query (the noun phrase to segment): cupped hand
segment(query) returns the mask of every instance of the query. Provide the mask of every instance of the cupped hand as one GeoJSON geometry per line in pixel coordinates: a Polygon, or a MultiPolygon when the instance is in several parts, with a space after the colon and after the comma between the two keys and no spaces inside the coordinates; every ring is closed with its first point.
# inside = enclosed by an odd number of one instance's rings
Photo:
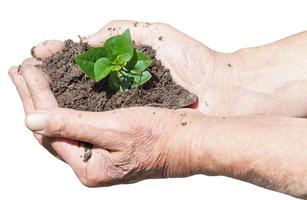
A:
{"type": "Polygon", "coordinates": [[[36,68],[28,64],[37,64],[38,60],[28,59],[22,64],[19,74],[16,68],[11,69],[12,77],[23,100],[25,109],[28,116],[26,120],[27,126],[35,132],[40,141],[47,139],[51,142],[51,146],[61,158],[71,166],[82,183],[88,186],[101,186],[138,181],[147,178],[188,176],[194,173],[194,168],[191,163],[189,149],[198,141],[193,139],[197,136],[191,132],[187,133],[187,129],[189,129],[189,123],[195,124],[200,114],[196,111],[189,109],[179,110],[175,111],[173,110],[145,107],[122,109],[102,113],[83,112],[58,108],[56,101],[49,87],[48,81],[44,74],[36,68]],[[86,162],[83,161],[84,149],[80,142],[81,141],[93,144],[92,155],[90,159],[86,162]]]}
{"type": "MultiPolygon", "coordinates": [[[[231,116],[255,114],[269,114],[300,117],[307,115],[306,102],[306,94],[298,91],[306,88],[305,67],[306,60],[304,54],[307,48],[307,44],[302,42],[307,33],[295,36],[263,46],[255,48],[246,48],[236,52],[227,54],[215,51],[166,24],[137,22],[120,20],[110,22],[99,31],[85,38],[85,40],[94,46],[101,46],[105,40],[111,36],[122,33],[128,27],[131,31],[132,37],[136,44],[143,44],[152,46],[157,52],[156,56],[162,63],[165,67],[169,68],[174,81],[198,96],[199,100],[198,105],[196,109],[205,114],[216,116],[231,116]],[[290,103],[295,100],[295,104],[290,103]]],[[[43,59],[51,55],[64,45],[58,41],[51,41],[42,43],[33,49],[33,55],[39,59],[43,59]]]]}
{"type": "Polygon", "coordinates": [[[169,69],[174,80],[179,84],[198,96],[199,100],[198,110],[207,115],[220,116],[232,116],[258,114],[303,117],[307,117],[307,94],[301,91],[306,90],[307,84],[307,80],[306,76],[307,31],[263,46],[250,48],[244,48],[233,53],[221,53],[213,50],[166,24],[152,23],[154,24],[126,21],[113,21],[87,39],[92,45],[100,46],[109,36],[121,33],[127,28],[131,29],[132,37],[137,44],[146,44],[151,46],[157,50],[157,58],[161,60],[163,65],[169,69]]]}
{"type": "Polygon", "coordinates": [[[63,160],[70,165],[82,183],[88,186],[103,186],[124,183],[129,183],[148,178],[187,176],[198,172],[197,163],[193,164],[192,156],[197,155],[191,153],[191,149],[196,148],[198,141],[197,120],[203,116],[197,111],[190,109],[173,110],[145,107],[141,107],[122,109],[106,112],[84,112],[67,109],[58,108],[56,100],[49,87],[48,78],[38,69],[32,66],[40,61],[32,59],[27,59],[20,69],[12,68],[10,72],[12,78],[23,101],[25,110],[27,115],[26,124],[34,133],[41,143],[53,151],[63,160]],[[85,162],[83,158],[84,154],[84,141],[93,145],[90,159],[85,162]],[[193,123],[195,132],[191,131],[190,124],[193,123]]]}
{"type": "Polygon", "coordinates": [[[74,151],[67,151],[61,154],[63,158],[72,168],[82,183],[88,186],[105,186],[122,183],[129,183],[150,178],[179,177],[191,175],[197,172],[197,161],[193,160],[195,151],[192,155],[192,149],[197,147],[199,141],[197,136],[200,132],[196,131],[198,119],[202,116],[199,112],[190,109],[174,110],[146,107],[128,108],[105,112],[87,112],[61,108],[53,109],[41,110],[28,116],[26,120],[27,127],[41,135],[54,138],[63,138],[75,141],[81,141],[93,144],[91,156],[85,163],[82,158],[82,152],[74,151]],[[190,130],[190,123],[193,123],[194,132],[190,130]]]}

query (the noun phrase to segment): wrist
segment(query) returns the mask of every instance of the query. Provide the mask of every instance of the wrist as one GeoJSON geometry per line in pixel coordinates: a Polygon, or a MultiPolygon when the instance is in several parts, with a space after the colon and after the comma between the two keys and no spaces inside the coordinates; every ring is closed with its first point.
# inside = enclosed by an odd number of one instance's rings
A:
{"type": "Polygon", "coordinates": [[[177,111],[176,114],[178,118],[173,133],[169,139],[170,142],[169,147],[169,151],[167,155],[167,173],[166,171],[168,177],[183,177],[192,175],[197,174],[209,174],[211,175],[216,174],[215,168],[216,170],[215,164],[210,156],[209,150],[206,146],[205,142],[206,136],[206,125],[210,119],[208,117],[200,113],[195,111],[187,112],[184,110],[182,111],[177,111]]]}

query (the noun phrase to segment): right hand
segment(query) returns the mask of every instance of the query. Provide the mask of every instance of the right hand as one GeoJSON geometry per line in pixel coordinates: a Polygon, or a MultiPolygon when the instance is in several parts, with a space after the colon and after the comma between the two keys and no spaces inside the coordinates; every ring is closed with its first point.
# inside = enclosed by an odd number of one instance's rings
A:
{"type": "MultiPolygon", "coordinates": [[[[172,27],[166,24],[156,23],[148,23],[118,20],[120,21],[112,21],[96,33],[85,38],[92,46],[101,46],[108,37],[122,33],[128,27],[131,31],[132,37],[136,44],[143,44],[152,46],[157,52],[156,56],[166,68],[169,68],[174,81],[199,97],[199,101],[197,110],[207,115],[220,116],[230,116],[260,114],[268,114],[299,117],[307,115],[307,101],[306,103],[307,93],[299,92],[305,90],[307,80],[304,74],[306,74],[306,56],[307,48],[306,37],[307,33],[303,33],[261,47],[251,48],[246,48],[236,52],[227,54],[217,52],[209,48],[204,45],[172,27]]],[[[64,44],[57,41],[54,43],[43,43],[34,48],[34,52],[37,57],[46,58],[61,48],[64,44]]]]}

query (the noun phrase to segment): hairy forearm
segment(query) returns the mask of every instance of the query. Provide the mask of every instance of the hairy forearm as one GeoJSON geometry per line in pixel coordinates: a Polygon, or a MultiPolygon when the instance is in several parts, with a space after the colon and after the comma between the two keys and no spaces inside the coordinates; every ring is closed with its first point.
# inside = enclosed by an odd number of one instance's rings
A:
{"type": "Polygon", "coordinates": [[[198,160],[198,166],[195,168],[200,168],[204,174],[215,175],[224,175],[250,182],[263,187],[288,194],[298,197],[304,197],[307,193],[307,121],[303,119],[275,117],[265,117],[258,116],[254,117],[217,118],[207,117],[203,117],[203,124],[202,133],[201,142],[198,149],[192,153],[195,155],[194,160],[198,160]]]}

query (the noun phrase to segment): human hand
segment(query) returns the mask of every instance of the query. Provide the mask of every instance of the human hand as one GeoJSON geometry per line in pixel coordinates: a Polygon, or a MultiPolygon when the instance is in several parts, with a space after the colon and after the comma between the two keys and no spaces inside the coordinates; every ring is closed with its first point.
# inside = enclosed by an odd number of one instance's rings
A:
{"type": "MultiPolygon", "coordinates": [[[[87,186],[105,186],[114,184],[135,182],[147,178],[188,176],[194,174],[200,173],[212,175],[225,175],[246,181],[277,191],[300,197],[306,195],[305,172],[306,161],[305,163],[306,151],[301,150],[306,146],[305,138],[306,120],[295,118],[269,117],[258,116],[225,118],[217,117],[208,117],[192,109],[173,110],[145,107],[138,107],[98,113],[84,112],[58,108],[44,109],[38,109],[34,115],[28,115],[26,122],[28,127],[47,138],[52,138],[52,145],[60,157],[72,167],[81,181],[87,186]],[[84,151],[83,147],[79,145],[79,141],[93,143],[92,156],[86,163],[82,158],[84,151]]],[[[23,68],[23,74],[30,90],[33,101],[37,105],[45,104],[48,108],[47,102],[56,102],[50,90],[43,90],[46,79],[42,73],[35,74],[37,68],[23,68]]]]}
{"type": "MultiPolygon", "coordinates": [[[[23,101],[26,114],[29,115],[35,111],[50,109],[54,108],[56,114],[57,103],[49,87],[48,78],[38,69],[33,66],[40,62],[32,58],[25,60],[18,73],[18,68],[12,68],[10,74],[20,94],[23,101]]],[[[95,163],[106,157],[92,157],[88,162],[84,162],[80,156],[83,156],[84,152],[83,146],[79,146],[79,139],[64,137],[48,137],[53,135],[50,129],[51,135],[48,130],[44,136],[40,131],[36,135],[41,143],[45,144],[46,138],[50,143],[50,145],[55,151],[59,157],[72,166],[83,183],[91,186],[98,185],[105,185],[119,183],[114,179],[117,177],[110,177],[109,181],[105,182],[99,179],[94,179],[90,176],[97,174],[97,170],[86,166],[95,163]],[[88,173],[86,170],[90,170],[88,173]]],[[[144,120],[137,120],[143,125],[147,125],[150,120],[149,115],[147,120],[143,118],[146,113],[156,119],[156,124],[162,115],[165,117],[164,124],[159,125],[162,126],[160,131],[155,131],[157,142],[148,144],[148,148],[154,149],[157,143],[163,145],[161,135],[170,137],[174,132],[168,134],[167,127],[175,126],[171,124],[181,125],[180,119],[186,118],[188,120],[187,114],[196,112],[190,109],[180,112],[176,110],[176,114],[169,110],[164,110],[159,109],[150,111],[151,108],[144,108],[144,111],[141,110],[130,113],[131,108],[126,111],[121,110],[115,111],[119,113],[115,116],[129,116],[139,118],[139,114],[144,120]]],[[[172,157],[168,159],[175,161],[176,156],[176,164],[181,163],[177,168],[174,163],[167,163],[168,167],[166,170],[165,163],[149,163],[151,168],[149,172],[144,169],[144,176],[127,176],[117,181],[124,182],[136,181],[140,179],[154,177],[185,176],[193,174],[191,163],[187,163],[186,159],[190,155],[184,156],[185,152],[177,155],[169,153],[172,157]],[[182,155],[184,159],[180,159],[182,155]]],[[[150,155],[148,152],[152,152],[156,151],[157,154],[165,153],[160,151],[169,149],[166,147],[162,147],[152,151],[148,150],[146,157],[139,155],[138,158],[145,162],[144,165],[148,162],[144,159],[149,159],[148,161],[156,162],[155,155],[150,155]]],[[[187,145],[183,144],[189,140],[188,135],[186,135],[187,138],[178,140],[178,145],[173,145],[172,152],[179,152],[184,150],[187,145]],[[176,147],[181,149],[175,150],[176,147]]],[[[144,140],[151,140],[150,136],[151,132],[144,132],[144,140]]],[[[141,143],[140,138],[136,138],[132,146],[139,146],[135,144],[141,143]]],[[[148,166],[134,166],[133,170],[142,170],[142,168],[148,166]]],[[[44,48],[48,48],[53,43],[45,43],[44,48]]],[[[129,135],[133,138],[132,129],[128,129],[128,123],[126,129],[131,131],[129,135]]],[[[114,155],[120,155],[130,153],[124,151],[114,155]]],[[[158,125],[145,128],[151,131],[152,127],[157,128],[158,125]]],[[[186,125],[187,121],[183,121],[182,130],[186,125]]],[[[141,149],[138,148],[138,151],[134,153],[142,153],[141,149]]],[[[131,158],[126,158],[131,160],[131,162],[136,161],[131,158]]],[[[93,156],[96,150],[94,145],[93,156]]],[[[126,123],[119,122],[122,126],[126,123]]],[[[104,153],[105,149],[99,149],[104,153]]],[[[87,122],[87,117],[83,119],[87,122]]],[[[45,54],[40,56],[42,59],[45,54]]],[[[121,150],[127,150],[122,147],[121,150]]],[[[143,163],[134,163],[138,165],[143,163]]],[[[99,166],[102,168],[107,166],[99,166]]],[[[165,157],[160,159],[167,159],[165,157]]],[[[48,53],[50,51],[44,51],[48,53]]],[[[152,125],[155,123],[149,123],[152,125]]],[[[119,139],[115,141],[120,141],[119,139]]]]}
{"type": "Polygon", "coordinates": [[[30,115],[26,119],[26,124],[31,130],[36,131],[41,135],[54,138],[64,138],[69,140],[86,142],[93,145],[90,159],[86,163],[80,158],[83,152],[73,151],[60,152],[63,158],[72,168],[82,183],[88,186],[106,186],[115,184],[135,182],[141,180],[151,178],[176,177],[188,176],[199,172],[197,157],[193,149],[197,149],[200,140],[198,140],[200,132],[202,114],[191,109],[174,110],[146,107],[136,107],[104,112],[86,112],[60,108],[54,109],[41,110],[30,115]],[[192,128],[189,126],[193,124],[192,128]]]}
{"type": "MultiPolygon", "coordinates": [[[[159,23],[148,23],[128,21],[112,21],[102,28],[100,31],[85,38],[92,46],[101,46],[104,41],[109,37],[120,33],[128,27],[131,31],[132,37],[136,44],[144,44],[152,46],[157,52],[157,57],[165,67],[169,68],[173,78],[176,82],[199,97],[199,103],[196,109],[207,115],[222,116],[229,116],[255,114],[269,114],[301,117],[307,114],[306,94],[298,91],[306,90],[306,61],[307,43],[305,39],[307,34],[306,32],[266,45],[254,48],[245,48],[233,53],[228,54],[217,52],[211,49],[168,25],[159,23]]],[[[38,57],[46,57],[57,48],[56,45],[46,48],[43,44],[33,50],[38,57]]]]}
{"type": "Polygon", "coordinates": [[[50,90],[47,78],[41,71],[31,65],[26,65],[31,61],[33,65],[36,60],[30,59],[23,63],[19,74],[16,67],[11,70],[12,78],[23,100],[25,110],[28,117],[26,121],[29,128],[34,131],[41,142],[47,139],[52,147],[60,158],[69,164],[83,183],[89,186],[109,185],[121,183],[133,182],[147,178],[188,176],[194,173],[198,173],[196,164],[193,166],[191,149],[196,147],[198,133],[195,126],[199,117],[203,117],[203,115],[192,109],[172,110],[146,107],[130,108],[98,113],[84,112],[58,108],[55,98],[50,90]],[[83,161],[84,149],[80,141],[87,142],[93,144],[91,158],[86,162],[83,161]],[[48,117],[45,122],[39,120],[42,124],[30,124],[34,121],[32,113],[44,113],[48,117]],[[193,123],[195,132],[191,131],[187,132],[190,123],[193,123]]]}

